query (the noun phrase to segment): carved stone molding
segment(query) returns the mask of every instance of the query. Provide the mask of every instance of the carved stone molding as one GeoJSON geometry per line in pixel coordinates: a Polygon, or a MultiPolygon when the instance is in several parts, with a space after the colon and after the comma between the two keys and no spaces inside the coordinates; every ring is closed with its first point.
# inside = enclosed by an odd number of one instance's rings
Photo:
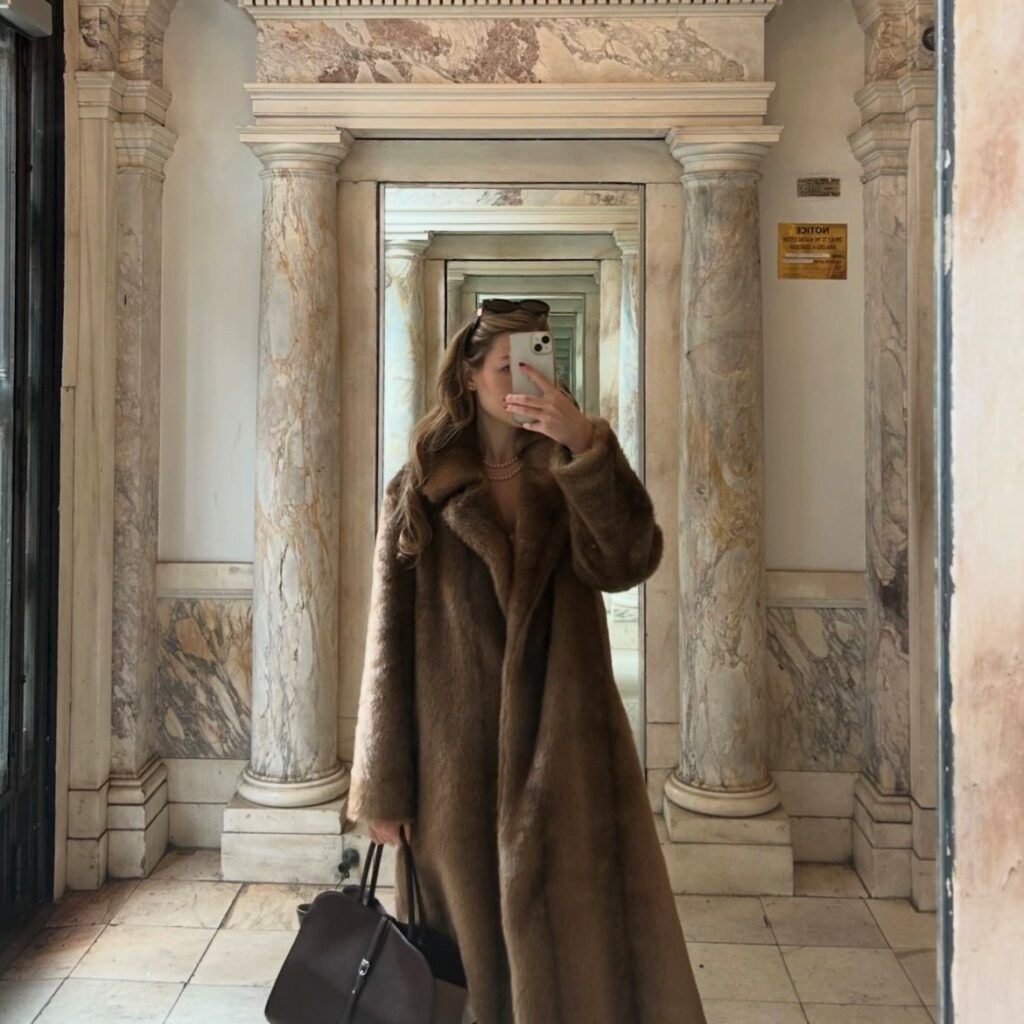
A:
{"type": "Polygon", "coordinates": [[[736,125],[739,131],[763,121],[774,82],[701,83],[531,84],[320,83],[302,84],[246,83],[257,121],[269,127],[278,122],[343,126],[356,137],[388,136],[398,132],[407,138],[503,137],[663,137],[670,126],[736,125]]]}
{"type": "Polygon", "coordinates": [[[256,19],[404,17],[419,15],[425,17],[452,16],[473,18],[511,16],[519,17],[612,16],[620,14],[631,16],[672,12],[698,15],[750,15],[766,18],[783,0],[239,0],[239,6],[256,19]]]}
{"type": "Polygon", "coordinates": [[[146,80],[162,84],[163,58],[163,37],[177,0],[100,0],[79,6],[79,69],[91,71],[115,71],[129,80],[146,80]]]}

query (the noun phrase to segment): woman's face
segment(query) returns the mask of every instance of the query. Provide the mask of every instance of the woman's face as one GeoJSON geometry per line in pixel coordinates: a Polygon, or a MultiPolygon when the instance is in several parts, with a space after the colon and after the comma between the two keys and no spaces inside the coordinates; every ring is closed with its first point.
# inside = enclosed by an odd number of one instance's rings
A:
{"type": "Polygon", "coordinates": [[[509,362],[510,332],[496,334],[479,370],[468,370],[469,382],[474,385],[479,407],[495,418],[515,426],[519,426],[511,411],[505,409],[503,401],[504,396],[512,391],[511,372],[509,362]]]}

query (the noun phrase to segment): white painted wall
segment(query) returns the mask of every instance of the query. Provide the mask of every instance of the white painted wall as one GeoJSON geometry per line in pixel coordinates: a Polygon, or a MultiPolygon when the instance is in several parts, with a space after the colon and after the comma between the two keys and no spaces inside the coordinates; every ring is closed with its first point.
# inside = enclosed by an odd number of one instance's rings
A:
{"type": "MultiPolygon", "coordinates": [[[[845,138],[860,123],[852,96],[862,83],[863,37],[847,0],[786,0],[768,23],[768,77],[778,82],[768,121],[785,125],[784,137],[765,162],[762,185],[766,398],[766,561],[771,569],[860,569],[864,568],[862,245],[860,171],[845,138]],[[778,220],[827,219],[849,223],[851,244],[850,276],[846,282],[782,282],[775,280],[775,233],[778,220]],[[796,200],[796,174],[824,171],[844,179],[841,200],[796,200]]],[[[252,119],[242,82],[255,80],[256,28],[244,13],[225,1],[178,0],[165,40],[165,81],[174,96],[167,123],[180,137],[166,169],[163,259],[163,331],[159,558],[172,561],[251,561],[252,543],[261,186],[258,161],[238,139],[238,128],[252,119]]]]}
{"type": "Polygon", "coordinates": [[[864,37],[848,0],[788,0],[773,13],[766,30],[766,79],[776,81],[767,121],[784,126],[783,136],[764,162],[761,197],[764,310],[766,466],[765,552],[767,569],[861,570],[865,567],[863,267],[863,226],[861,168],[851,152],[846,136],[861,124],[853,95],[863,84],[864,37]],[[848,223],[849,265],[847,281],[777,280],[777,224],[790,221],[827,221],[848,223]],[[841,197],[832,199],[796,198],[796,177],[824,173],[841,178],[841,197]]]}
{"type": "Polygon", "coordinates": [[[158,558],[170,561],[251,561],[253,556],[257,348],[262,192],[259,161],[238,138],[238,127],[251,122],[251,105],[242,83],[256,80],[256,27],[248,16],[230,3],[205,0],[179,0],[165,37],[165,84],[173,96],[166,124],[179,136],[166,168],[163,232],[159,539],[158,558]]]}

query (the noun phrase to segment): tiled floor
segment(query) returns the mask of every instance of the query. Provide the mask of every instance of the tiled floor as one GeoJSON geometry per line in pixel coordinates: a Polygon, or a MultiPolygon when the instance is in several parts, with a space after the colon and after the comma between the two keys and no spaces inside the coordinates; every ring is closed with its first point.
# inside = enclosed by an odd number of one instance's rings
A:
{"type": "MultiPolygon", "coordinates": [[[[266,997],[297,928],[295,904],[311,899],[323,886],[223,882],[219,877],[219,850],[170,851],[149,879],[110,882],[97,892],[68,893],[33,946],[22,953],[0,978],[0,1020],[7,1024],[106,1024],[242,1024],[262,1022],[266,997]]],[[[929,1024],[937,1020],[936,915],[915,912],[906,900],[869,900],[851,869],[832,865],[797,865],[795,897],[676,897],[709,1024],[929,1024]]],[[[394,912],[392,892],[377,888],[386,906],[394,912]]]]}

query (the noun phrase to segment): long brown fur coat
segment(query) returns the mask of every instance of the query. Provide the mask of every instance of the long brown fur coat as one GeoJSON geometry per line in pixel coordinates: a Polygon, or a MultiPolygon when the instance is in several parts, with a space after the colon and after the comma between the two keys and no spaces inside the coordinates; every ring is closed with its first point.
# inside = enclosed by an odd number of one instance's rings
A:
{"type": "MultiPolygon", "coordinates": [[[[614,680],[602,591],[626,590],[651,576],[661,559],[663,540],[648,494],[623,454],[608,420],[594,416],[594,444],[578,456],[538,431],[517,431],[516,446],[523,460],[514,552],[482,466],[474,428],[433,456],[421,492],[429,503],[434,534],[414,570],[397,558],[397,523],[391,521],[404,466],[387,485],[378,525],[366,652],[356,728],[348,814],[354,820],[412,820],[411,840],[428,922],[456,938],[466,969],[470,1005],[482,1024],[705,1024],[629,722],[614,680]]],[[[401,846],[396,869],[396,910],[404,921],[408,906],[401,846]]]]}

